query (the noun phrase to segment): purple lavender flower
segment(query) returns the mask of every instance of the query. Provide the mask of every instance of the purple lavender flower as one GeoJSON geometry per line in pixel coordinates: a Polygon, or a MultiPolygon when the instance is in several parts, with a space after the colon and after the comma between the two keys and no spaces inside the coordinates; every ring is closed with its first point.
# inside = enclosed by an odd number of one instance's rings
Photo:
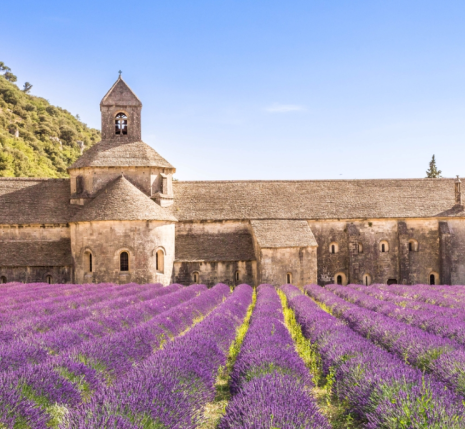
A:
{"type": "Polygon", "coordinates": [[[232,372],[230,385],[233,396],[219,425],[219,429],[246,428],[330,428],[329,424],[321,414],[309,392],[312,385],[309,373],[304,363],[295,350],[294,342],[284,323],[281,302],[274,287],[262,284],[258,289],[256,306],[246,335],[232,372]]]}

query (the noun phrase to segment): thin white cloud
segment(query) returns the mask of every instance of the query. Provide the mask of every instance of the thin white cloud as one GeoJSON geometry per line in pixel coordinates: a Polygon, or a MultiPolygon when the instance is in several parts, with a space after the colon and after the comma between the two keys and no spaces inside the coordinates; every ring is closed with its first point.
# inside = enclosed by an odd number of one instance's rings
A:
{"type": "Polygon", "coordinates": [[[272,113],[282,113],[300,111],[304,111],[307,109],[303,106],[299,105],[288,104],[274,103],[273,104],[265,108],[266,111],[272,113]]]}

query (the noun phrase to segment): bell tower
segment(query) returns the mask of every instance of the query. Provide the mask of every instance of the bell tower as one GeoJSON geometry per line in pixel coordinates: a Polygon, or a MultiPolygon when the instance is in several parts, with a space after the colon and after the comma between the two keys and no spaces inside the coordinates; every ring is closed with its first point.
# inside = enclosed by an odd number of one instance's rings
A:
{"type": "Polygon", "coordinates": [[[102,140],[116,140],[122,142],[134,142],[141,141],[141,115],[142,103],[122,78],[120,75],[116,82],[103,98],[100,104],[102,140]]]}

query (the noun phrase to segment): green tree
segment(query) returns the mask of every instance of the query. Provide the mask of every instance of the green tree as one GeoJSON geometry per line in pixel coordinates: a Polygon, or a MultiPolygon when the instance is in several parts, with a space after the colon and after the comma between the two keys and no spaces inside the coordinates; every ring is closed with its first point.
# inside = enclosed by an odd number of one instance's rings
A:
{"type": "Polygon", "coordinates": [[[0,71],[4,71],[8,72],[12,70],[4,64],[5,63],[0,61],[0,71]]]}
{"type": "Polygon", "coordinates": [[[29,93],[33,85],[28,82],[25,82],[23,86],[23,90],[22,91],[26,93],[29,93]]]}
{"type": "Polygon", "coordinates": [[[17,77],[12,73],[8,71],[3,75],[5,78],[5,79],[11,82],[15,82],[17,81],[17,77]]]}
{"type": "Polygon", "coordinates": [[[437,169],[435,157],[434,153],[429,164],[429,168],[426,172],[427,175],[426,178],[439,178],[443,177],[441,175],[442,171],[437,169]]]}

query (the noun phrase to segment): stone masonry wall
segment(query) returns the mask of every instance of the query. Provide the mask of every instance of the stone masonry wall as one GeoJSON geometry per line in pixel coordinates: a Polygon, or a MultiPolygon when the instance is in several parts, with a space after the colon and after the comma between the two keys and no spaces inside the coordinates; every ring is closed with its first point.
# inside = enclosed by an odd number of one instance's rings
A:
{"type": "Polygon", "coordinates": [[[169,284],[171,280],[174,258],[174,240],[175,228],[174,224],[158,221],[103,221],[99,222],[84,222],[71,225],[72,250],[75,266],[75,283],[104,282],[110,282],[122,284],[130,282],[141,283],[161,283],[165,285],[169,284]],[[164,268],[164,274],[156,271],[156,251],[159,247],[165,251],[164,268]],[[120,255],[121,251],[127,251],[129,255],[129,272],[120,272],[120,255]],[[93,256],[93,272],[89,273],[86,253],[91,252],[93,256]]]}
{"type": "Polygon", "coordinates": [[[73,271],[72,267],[0,267],[0,278],[5,277],[6,282],[38,283],[47,283],[47,276],[52,276],[52,284],[59,284],[72,283],[72,275],[73,271]]]}
{"type": "Polygon", "coordinates": [[[173,283],[179,283],[185,285],[189,285],[194,283],[194,273],[199,273],[199,283],[204,284],[211,287],[218,283],[224,283],[233,286],[244,283],[254,286],[256,285],[256,262],[254,261],[215,262],[207,261],[201,262],[174,262],[173,283]],[[235,272],[239,272],[239,280],[235,281],[235,272]]]}
{"type": "Polygon", "coordinates": [[[71,194],[75,195],[77,191],[77,179],[80,175],[82,179],[83,191],[90,196],[94,195],[109,183],[124,173],[125,177],[139,189],[147,195],[151,197],[157,193],[162,191],[162,178],[161,173],[166,174],[167,178],[167,194],[172,196],[172,173],[169,169],[150,167],[100,167],[96,168],[86,168],[74,169],[70,171],[71,194]]]}
{"type": "Polygon", "coordinates": [[[292,284],[299,286],[316,283],[317,279],[317,253],[316,248],[311,247],[300,248],[296,247],[290,248],[270,248],[260,249],[260,255],[258,279],[258,283],[265,283],[277,286],[287,283],[287,275],[289,272],[292,276],[292,284]]]}
{"type": "Polygon", "coordinates": [[[385,283],[391,279],[403,284],[428,284],[430,273],[440,274],[439,232],[437,220],[369,220],[350,222],[308,222],[318,242],[318,283],[322,285],[335,282],[335,274],[344,273],[347,283],[354,283],[363,284],[363,275],[369,275],[372,283],[385,283]],[[409,242],[413,238],[418,244],[417,251],[409,251],[409,242]],[[380,241],[386,241],[389,246],[389,250],[383,253],[380,249],[380,241]],[[339,250],[335,255],[330,252],[330,243],[337,243],[339,250]]]}

